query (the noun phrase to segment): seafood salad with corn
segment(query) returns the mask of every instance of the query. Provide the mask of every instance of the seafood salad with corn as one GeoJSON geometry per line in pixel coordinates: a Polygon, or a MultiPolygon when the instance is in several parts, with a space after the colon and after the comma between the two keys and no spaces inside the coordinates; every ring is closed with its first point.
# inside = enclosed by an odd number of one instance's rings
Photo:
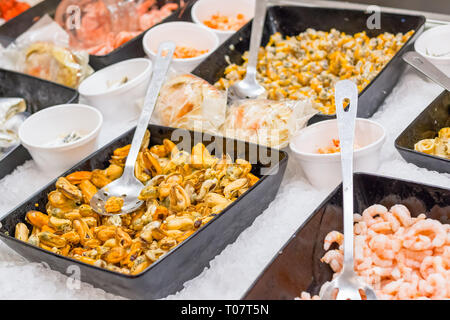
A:
{"type": "MultiPolygon", "coordinates": [[[[25,222],[21,222],[16,225],[15,234],[16,238],[52,252],[116,272],[135,275],[140,273],[210,221],[260,179],[251,173],[252,165],[244,159],[237,159],[234,163],[228,155],[219,158],[211,155],[203,144],[199,143],[192,148],[192,152],[180,151],[172,141],[165,139],[162,145],[155,145],[148,148],[150,134],[147,131],[135,167],[135,176],[145,185],[138,197],[145,202],[136,212],[122,215],[100,216],[89,205],[91,198],[98,190],[121,176],[130,145],[114,150],[109,166],[105,170],[78,171],[59,178],[56,183],[56,189],[48,194],[48,201],[45,210],[33,210],[26,213],[25,222]]],[[[108,212],[119,213],[123,202],[121,198],[111,197],[108,201],[108,212]]]]}
{"type": "MultiPolygon", "coordinates": [[[[335,114],[334,91],[334,85],[338,80],[349,79],[355,82],[360,93],[410,38],[414,31],[410,31],[404,34],[383,33],[375,37],[370,37],[364,32],[349,35],[332,28],[329,32],[319,31],[310,28],[296,36],[288,36],[284,38],[280,33],[273,34],[266,46],[260,49],[257,68],[257,80],[267,89],[267,98],[274,100],[290,99],[297,100],[305,97],[310,99],[314,107],[324,114],[335,114]]],[[[248,50],[242,57],[244,61],[242,65],[230,64],[225,70],[225,75],[214,84],[220,89],[225,89],[244,78],[249,55],[248,50]]]]}
{"type": "MultiPolygon", "coordinates": [[[[362,214],[354,214],[354,270],[364,281],[375,289],[378,299],[389,300],[422,299],[450,299],[450,224],[442,223],[438,220],[426,217],[425,213],[413,218],[407,207],[399,204],[392,206],[389,210],[384,206],[377,204],[365,209],[362,214]]],[[[344,237],[340,232],[332,231],[325,236],[324,245],[325,255],[321,258],[321,262],[328,264],[336,275],[343,269],[343,246],[344,237]],[[330,250],[333,243],[338,245],[337,249],[330,250]]],[[[300,298],[307,300],[311,299],[318,300],[320,296],[312,296],[306,292],[302,292],[300,298]]]]}

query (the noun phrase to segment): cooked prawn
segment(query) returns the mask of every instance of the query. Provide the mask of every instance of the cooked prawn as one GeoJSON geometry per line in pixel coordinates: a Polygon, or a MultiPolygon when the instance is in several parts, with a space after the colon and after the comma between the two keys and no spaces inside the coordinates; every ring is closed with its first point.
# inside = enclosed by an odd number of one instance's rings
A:
{"type": "Polygon", "coordinates": [[[403,205],[393,205],[395,206],[391,207],[390,211],[400,222],[404,227],[409,227],[413,222],[409,211],[407,207],[403,205]]]}
{"type": "MultiPolygon", "coordinates": [[[[379,299],[450,299],[450,225],[441,223],[440,221],[428,218],[425,214],[421,214],[416,217],[411,217],[409,210],[403,205],[395,205],[388,211],[384,206],[375,205],[366,209],[362,215],[355,214],[356,219],[354,227],[354,268],[356,272],[363,280],[374,288],[379,299]]],[[[321,261],[329,264],[334,273],[334,279],[342,268],[343,254],[342,246],[338,249],[326,252],[321,261]]],[[[331,231],[324,239],[324,250],[330,249],[332,243],[341,241],[342,234],[336,231],[331,231]]]]}
{"type": "Polygon", "coordinates": [[[324,242],[324,250],[328,250],[333,243],[338,243],[340,247],[341,246],[343,242],[343,234],[337,231],[332,231],[326,235],[324,242]]]}

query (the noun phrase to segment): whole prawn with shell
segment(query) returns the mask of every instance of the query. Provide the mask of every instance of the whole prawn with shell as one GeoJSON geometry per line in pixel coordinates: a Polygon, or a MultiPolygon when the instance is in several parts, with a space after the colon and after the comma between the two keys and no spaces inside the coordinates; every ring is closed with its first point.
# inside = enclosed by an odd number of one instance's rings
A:
{"type": "MultiPolygon", "coordinates": [[[[428,218],[423,213],[413,218],[405,205],[393,205],[389,211],[386,207],[377,204],[368,208],[361,214],[354,214],[354,232],[355,236],[354,245],[355,261],[354,266],[356,273],[375,289],[378,298],[389,300],[424,299],[450,299],[450,224],[444,224],[437,220],[428,218]]],[[[334,277],[341,271],[343,260],[343,251],[341,246],[343,241],[343,235],[335,230],[325,236],[324,249],[329,251],[321,258],[321,262],[328,264],[335,273],[334,277]],[[340,248],[329,250],[333,243],[337,243],[340,248]]],[[[312,296],[306,292],[301,292],[300,299],[319,299],[319,296],[312,296]]]]}
{"type": "MultiPolygon", "coordinates": [[[[256,176],[251,173],[252,165],[241,158],[233,162],[229,156],[218,158],[211,155],[203,144],[199,143],[192,148],[192,152],[180,151],[172,141],[165,139],[162,144],[148,148],[150,133],[146,132],[135,166],[135,176],[146,185],[138,197],[146,203],[133,213],[121,215],[100,216],[89,206],[90,200],[97,191],[122,175],[126,158],[130,149],[129,145],[114,150],[109,166],[104,170],[80,171],[58,178],[55,190],[48,194],[48,202],[44,211],[34,210],[27,212],[25,221],[16,225],[15,234],[16,238],[42,248],[92,265],[127,274],[139,274],[218,215],[229,205],[259,180],[256,176]]],[[[113,199],[108,207],[111,212],[120,212],[121,203],[119,199],[113,199]]]]}

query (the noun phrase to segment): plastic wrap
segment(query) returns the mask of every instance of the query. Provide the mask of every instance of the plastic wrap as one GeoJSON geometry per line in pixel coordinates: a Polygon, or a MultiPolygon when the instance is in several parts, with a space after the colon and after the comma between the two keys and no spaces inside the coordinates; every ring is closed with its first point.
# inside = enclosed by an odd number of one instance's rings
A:
{"type": "Polygon", "coordinates": [[[176,75],[169,79],[163,86],[151,121],[161,125],[206,132],[217,135],[222,124],[224,123],[226,114],[226,93],[219,90],[204,80],[195,76],[188,74],[176,75]]]}
{"type": "Polygon", "coordinates": [[[231,105],[227,113],[226,119],[221,131],[224,136],[276,148],[282,148],[287,146],[291,137],[301,129],[305,127],[309,119],[317,112],[308,101],[295,101],[291,100],[277,101],[262,99],[246,100],[237,101],[231,105]]]}
{"type": "Polygon", "coordinates": [[[82,0],[63,0],[59,4],[55,14],[55,20],[69,33],[71,47],[78,49],[85,50],[90,54],[99,56],[106,55],[166,18],[179,8],[178,4],[171,1],[141,0],[82,0]],[[78,13],[79,20],[75,19],[74,12],[78,13]]]}
{"type": "Polygon", "coordinates": [[[75,88],[93,71],[89,64],[89,56],[87,52],[77,51],[73,51],[69,49],[69,36],[62,28],[47,15],[43,17],[5,49],[0,51],[0,67],[29,74],[41,78],[75,88]]]}

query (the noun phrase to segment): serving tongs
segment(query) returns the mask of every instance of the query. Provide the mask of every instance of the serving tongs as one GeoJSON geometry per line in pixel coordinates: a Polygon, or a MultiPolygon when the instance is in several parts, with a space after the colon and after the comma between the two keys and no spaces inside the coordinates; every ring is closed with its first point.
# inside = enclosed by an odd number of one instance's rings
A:
{"type": "Polygon", "coordinates": [[[351,80],[344,80],[336,83],[335,88],[335,98],[338,128],[341,150],[341,160],[343,184],[343,207],[344,229],[344,258],[343,267],[340,273],[332,281],[325,284],[322,288],[320,294],[321,299],[328,300],[360,300],[365,297],[368,300],[377,300],[376,295],[373,289],[362,280],[354,271],[353,238],[353,165],[353,154],[354,140],[355,122],[357,111],[357,107],[358,91],[356,85],[351,80]],[[348,109],[344,110],[344,100],[349,101],[348,109]]]}
{"type": "Polygon", "coordinates": [[[227,97],[228,103],[240,99],[252,99],[257,98],[265,94],[266,91],[264,87],[259,84],[256,78],[257,72],[258,55],[261,43],[262,36],[266,13],[267,7],[267,0],[257,0],[255,3],[255,11],[252,25],[250,42],[249,57],[246,70],[246,74],[244,79],[235,83],[228,88],[227,97]]]}
{"type": "Polygon", "coordinates": [[[135,176],[135,164],[141,145],[155,106],[157,101],[158,96],[170,65],[175,48],[175,44],[171,42],[165,42],[159,45],[157,57],[154,66],[152,78],[145,97],[144,106],[139,119],[137,125],[126,161],[123,173],[121,177],[102,188],[92,197],[90,204],[93,209],[100,214],[109,216],[126,214],[136,210],[144,203],[137,198],[144,186],[135,176]],[[116,213],[108,213],[105,209],[105,204],[108,199],[113,196],[122,198],[124,201],[120,212],[116,213]]]}
{"type": "Polygon", "coordinates": [[[441,71],[424,57],[418,53],[414,52],[415,51],[411,51],[406,53],[402,56],[403,60],[422,73],[437,84],[441,86],[448,91],[450,91],[450,77],[449,77],[441,71]]]}

